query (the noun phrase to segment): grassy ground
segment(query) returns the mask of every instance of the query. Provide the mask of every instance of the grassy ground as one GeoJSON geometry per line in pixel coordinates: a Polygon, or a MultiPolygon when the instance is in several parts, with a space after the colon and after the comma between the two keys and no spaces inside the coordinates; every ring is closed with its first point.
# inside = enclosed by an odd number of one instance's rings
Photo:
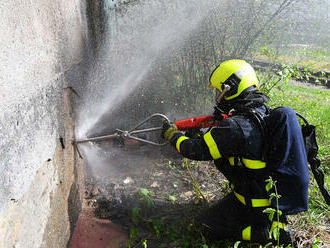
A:
{"type": "Polygon", "coordinates": [[[322,160],[326,163],[324,167],[329,169],[330,151],[330,91],[326,89],[322,88],[315,88],[304,85],[282,84],[276,88],[271,91],[269,95],[271,99],[269,105],[274,107],[277,106],[287,106],[292,108],[306,117],[312,124],[316,126],[317,130],[317,140],[320,147],[319,153],[322,160]]]}
{"type": "MultiPolygon", "coordinates": [[[[315,88],[307,86],[288,84],[284,84],[272,90],[269,95],[271,99],[269,106],[287,106],[291,107],[306,117],[310,123],[316,126],[317,136],[317,140],[319,147],[319,156],[322,162],[321,167],[325,174],[325,185],[328,190],[330,187],[330,107],[330,90],[321,88],[315,88]]],[[[309,193],[309,211],[298,216],[291,217],[294,227],[300,235],[307,236],[318,236],[329,245],[330,243],[330,208],[325,203],[319,191],[313,176],[311,174],[311,181],[309,193]]]]}
{"type": "MultiPolygon", "coordinates": [[[[294,48],[290,49],[282,49],[280,53],[275,55],[278,63],[291,64],[298,64],[302,66],[320,71],[326,71],[330,72],[330,50],[327,48],[316,48],[312,49],[308,48],[294,48]]],[[[270,57],[262,52],[263,53],[257,54],[254,56],[256,59],[265,60],[267,61],[270,57]]]]}

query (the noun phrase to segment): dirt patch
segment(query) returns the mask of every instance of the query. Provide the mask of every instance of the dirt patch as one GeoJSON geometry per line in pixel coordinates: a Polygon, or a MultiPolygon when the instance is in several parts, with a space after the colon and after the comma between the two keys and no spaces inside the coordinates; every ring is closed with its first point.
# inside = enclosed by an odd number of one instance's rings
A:
{"type": "MultiPolygon", "coordinates": [[[[104,206],[104,202],[109,202],[109,206],[116,206],[120,203],[120,208],[129,210],[137,204],[133,203],[140,200],[139,190],[146,189],[150,192],[150,196],[155,205],[161,205],[171,204],[182,205],[192,203],[196,205],[202,201],[203,197],[210,201],[214,201],[222,196],[227,184],[222,175],[215,167],[212,162],[200,162],[184,160],[180,158],[174,158],[170,159],[162,158],[156,158],[149,154],[149,156],[134,154],[134,158],[130,152],[130,158],[126,159],[122,156],[116,159],[116,177],[111,177],[105,178],[105,171],[101,172],[102,176],[98,175],[86,179],[86,186],[85,199],[91,204],[95,204],[99,207],[104,206]],[[196,193],[198,187],[201,192],[196,193]]],[[[107,218],[114,215],[110,213],[99,213],[99,218],[107,218]]],[[[110,166],[114,164],[113,160],[110,166]]]]}
{"type": "MultiPolygon", "coordinates": [[[[197,216],[200,210],[207,206],[206,202],[211,203],[222,197],[224,193],[229,191],[228,184],[221,173],[217,170],[212,162],[199,162],[186,160],[173,153],[172,149],[169,158],[162,152],[146,148],[133,151],[110,151],[105,155],[109,161],[108,167],[104,166],[96,171],[95,168],[88,167],[89,174],[94,176],[85,177],[85,204],[94,209],[94,213],[98,218],[111,220],[114,223],[119,224],[128,234],[134,222],[132,215],[133,210],[139,211],[138,216],[147,220],[162,219],[167,218],[167,220],[172,222],[173,218],[183,220],[183,219],[190,220],[197,216]]],[[[145,223],[139,226],[139,236],[150,236],[150,232],[155,233],[148,226],[144,226],[145,223]]],[[[159,243],[156,242],[151,245],[149,240],[148,247],[158,247],[159,243]]],[[[172,247],[167,243],[168,247],[172,247]]]]}

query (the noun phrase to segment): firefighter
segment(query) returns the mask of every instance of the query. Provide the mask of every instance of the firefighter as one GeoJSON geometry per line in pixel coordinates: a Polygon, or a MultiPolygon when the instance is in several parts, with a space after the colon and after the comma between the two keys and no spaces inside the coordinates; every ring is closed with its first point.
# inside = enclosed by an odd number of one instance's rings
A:
{"type": "Polygon", "coordinates": [[[178,130],[175,124],[163,124],[163,136],[184,157],[195,160],[214,160],[215,165],[225,176],[229,180],[232,191],[199,217],[207,237],[218,240],[228,239],[233,240],[244,240],[264,244],[275,240],[268,235],[275,229],[279,231],[279,240],[282,245],[292,244],[292,233],[288,226],[287,215],[307,210],[308,185],[309,181],[307,162],[299,124],[296,123],[295,113],[288,108],[284,108],[271,114],[271,109],[264,104],[270,99],[259,91],[259,83],[255,72],[251,65],[243,60],[229,60],[220,64],[211,74],[209,87],[218,89],[221,97],[216,104],[214,114],[215,118],[223,118],[223,113],[230,117],[221,121],[220,125],[209,130],[201,138],[190,138],[178,130]],[[278,127],[273,129],[272,148],[267,148],[265,132],[262,127],[263,121],[254,116],[264,116],[272,116],[270,124],[278,127]],[[267,179],[271,176],[276,179],[276,186],[281,195],[271,199],[270,195],[275,189],[266,189],[267,179]],[[268,208],[274,209],[275,214],[272,219],[264,210],[268,208]],[[265,159],[266,149],[275,151],[268,156],[272,158],[265,159]]]}

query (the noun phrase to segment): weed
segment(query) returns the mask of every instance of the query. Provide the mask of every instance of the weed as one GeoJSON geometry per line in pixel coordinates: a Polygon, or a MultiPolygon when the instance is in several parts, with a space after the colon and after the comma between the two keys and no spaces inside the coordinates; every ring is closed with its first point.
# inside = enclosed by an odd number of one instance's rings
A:
{"type": "Polygon", "coordinates": [[[143,188],[141,188],[140,190],[139,188],[138,194],[141,198],[142,201],[145,206],[150,207],[154,204],[153,203],[152,196],[154,195],[153,192],[147,189],[143,188]]]}
{"type": "Polygon", "coordinates": [[[131,226],[130,228],[129,235],[129,239],[127,243],[128,248],[131,248],[135,239],[136,239],[137,236],[138,238],[139,233],[136,227],[135,226],[131,226]]]}
{"type": "Polygon", "coordinates": [[[171,203],[175,203],[176,199],[177,200],[175,196],[171,195],[170,194],[168,198],[171,203]]]}
{"type": "Polygon", "coordinates": [[[208,199],[201,190],[197,181],[193,176],[190,169],[190,164],[188,160],[189,159],[184,158],[182,164],[182,166],[186,169],[189,176],[191,180],[192,185],[194,189],[195,197],[195,203],[199,203],[200,199],[203,199],[205,203],[208,203],[208,199]]]}
{"type": "MultiPolygon", "coordinates": [[[[277,219],[277,223],[281,222],[280,221],[279,217],[283,214],[282,213],[279,209],[279,204],[278,199],[282,196],[278,194],[276,185],[276,181],[272,181],[274,180],[270,177],[266,181],[266,189],[268,192],[273,189],[274,189],[274,192],[269,195],[269,201],[272,201],[273,198],[277,199],[276,200],[276,209],[270,208],[265,209],[263,212],[269,215],[269,220],[272,221],[273,221],[275,215],[277,219]]],[[[269,232],[269,237],[270,239],[275,238],[273,239],[277,241],[277,245],[279,248],[280,234],[279,225],[275,225],[277,226],[272,230],[272,228],[269,232]]]]}

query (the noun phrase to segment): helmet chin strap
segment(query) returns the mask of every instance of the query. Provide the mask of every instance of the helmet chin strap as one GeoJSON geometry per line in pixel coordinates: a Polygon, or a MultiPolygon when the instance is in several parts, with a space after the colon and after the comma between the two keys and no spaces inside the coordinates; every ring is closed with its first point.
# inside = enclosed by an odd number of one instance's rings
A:
{"type": "Polygon", "coordinates": [[[221,99],[222,99],[227,91],[229,91],[231,87],[229,85],[225,84],[224,83],[224,88],[219,96],[218,96],[216,101],[218,102],[216,103],[220,103],[221,99]]]}

